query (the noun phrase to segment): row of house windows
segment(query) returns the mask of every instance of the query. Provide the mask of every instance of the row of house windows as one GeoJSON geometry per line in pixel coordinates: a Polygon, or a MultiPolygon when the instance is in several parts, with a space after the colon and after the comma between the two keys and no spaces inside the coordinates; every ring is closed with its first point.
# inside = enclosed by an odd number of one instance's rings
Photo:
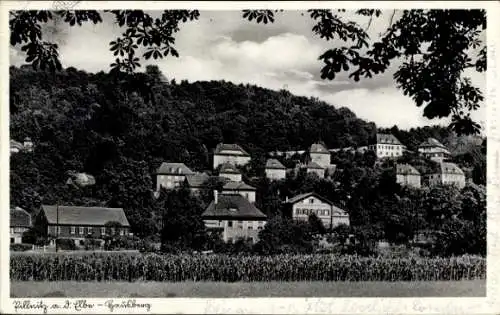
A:
{"type": "MultiPolygon", "coordinates": [[[[228,227],[234,227],[238,229],[243,229],[243,221],[228,221],[228,227]]],[[[257,221],[258,226],[257,227],[258,230],[261,230],[264,224],[264,221],[257,221]]],[[[253,224],[248,224],[246,229],[253,230],[253,224]]],[[[219,224],[222,224],[222,222],[220,219],[219,224]]]]}
{"type": "Polygon", "coordinates": [[[316,209],[297,209],[296,212],[297,215],[309,215],[313,213],[314,213],[318,216],[329,216],[330,214],[330,210],[316,209]]]}
{"type": "Polygon", "coordinates": [[[401,150],[401,147],[399,146],[396,147],[391,145],[378,145],[378,148],[381,149],[396,150],[401,150]]]}
{"type": "MultiPolygon", "coordinates": [[[[70,226],[70,234],[75,235],[80,235],[93,234],[94,229],[92,228],[94,227],[86,227],[70,226]]],[[[125,235],[126,231],[125,229],[115,229],[114,227],[108,228],[104,227],[100,227],[100,231],[101,235],[105,235],[108,230],[113,236],[117,231],[121,236],[125,235]]],[[[52,226],[51,228],[51,232],[61,234],[61,228],[59,225],[58,227],[52,226]]]]}
{"type": "Polygon", "coordinates": [[[10,233],[21,233],[26,231],[27,229],[23,227],[11,227],[10,229],[10,233]]]}

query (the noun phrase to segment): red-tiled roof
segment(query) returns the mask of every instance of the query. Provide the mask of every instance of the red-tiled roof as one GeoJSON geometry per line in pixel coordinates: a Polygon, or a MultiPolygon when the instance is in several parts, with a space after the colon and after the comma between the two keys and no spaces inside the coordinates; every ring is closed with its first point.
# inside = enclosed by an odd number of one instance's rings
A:
{"type": "Polygon", "coordinates": [[[311,145],[310,149],[310,153],[322,153],[329,154],[330,152],[326,149],[324,145],[319,143],[315,143],[311,145]]]}
{"type": "Polygon", "coordinates": [[[386,144],[401,145],[401,143],[394,135],[390,134],[377,133],[377,139],[376,139],[378,144],[386,144]]]}
{"type": "Polygon", "coordinates": [[[126,227],[130,226],[126,216],[122,208],[85,207],[73,206],[59,206],[59,210],[57,210],[58,207],[54,205],[43,205],[42,210],[46,217],[49,224],[72,225],[85,225],[102,226],[111,221],[120,223],[121,225],[126,227]]]}
{"type": "Polygon", "coordinates": [[[190,169],[183,163],[175,163],[163,162],[157,171],[157,174],[164,175],[183,175],[194,174],[194,172],[190,169]]]}
{"type": "Polygon", "coordinates": [[[249,156],[249,155],[242,147],[237,144],[227,144],[221,143],[216,146],[216,148],[214,154],[222,155],[227,154],[234,155],[249,156]],[[237,150],[237,153],[232,152],[237,150]]]}
{"type": "Polygon", "coordinates": [[[243,219],[265,220],[267,216],[263,213],[245,198],[239,194],[229,195],[220,194],[217,198],[218,200],[216,204],[213,200],[204,212],[203,211],[202,217],[206,219],[222,219],[226,218],[243,219]]]}
{"type": "Polygon", "coordinates": [[[286,169],[284,165],[276,159],[268,159],[266,163],[266,169],[286,169]]]}
{"type": "Polygon", "coordinates": [[[228,182],[223,186],[223,190],[249,190],[254,191],[257,189],[243,182],[228,182]]]}
{"type": "Polygon", "coordinates": [[[32,219],[30,214],[26,211],[20,208],[10,209],[10,226],[13,227],[31,227],[32,225],[32,219]]]}

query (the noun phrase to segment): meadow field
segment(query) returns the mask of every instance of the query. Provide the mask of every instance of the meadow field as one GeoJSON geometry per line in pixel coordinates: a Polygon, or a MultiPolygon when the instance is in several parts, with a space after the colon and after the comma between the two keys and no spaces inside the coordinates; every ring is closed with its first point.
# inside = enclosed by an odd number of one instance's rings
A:
{"type": "Polygon", "coordinates": [[[205,298],[267,297],[425,297],[486,297],[486,280],[468,280],[466,281],[401,281],[393,282],[371,281],[348,282],[344,281],[334,282],[311,281],[289,282],[232,282],[234,283],[205,281],[165,282],[121,282],[112,281],[104,282],[56,281],[52,282],[46,281],[37,282],[17,281],[11,281],[11,297],[80,297],[91,298],[112,297],[116,298],[135,297],[162,298],[188,297],[205,298]]]}

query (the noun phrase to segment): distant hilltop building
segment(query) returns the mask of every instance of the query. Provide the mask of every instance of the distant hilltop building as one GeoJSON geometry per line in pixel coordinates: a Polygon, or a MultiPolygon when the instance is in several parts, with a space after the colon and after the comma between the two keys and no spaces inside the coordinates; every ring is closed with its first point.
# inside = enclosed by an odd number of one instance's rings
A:
{"type": "Polygon", "coordinates": [[[440,142],[434,138],[429,138],[418,146],[418,150],[421,155],[431,160],[438,162],[442,162],[447,159],[451,157],[449,150],[440,142]]]}
{"type": "Polygon", "coordinates": [[[221,166],[219,172],[219,177],[225,178],[235,182],[241,182],[242,180],[242,175],[238,168],[233,164],[228,162],[224,162],[221,166]]]}
{"type": "Polygon", "coordinates": [[[461,189],[466,186],[465,175],[463,170],[454,163],[448,162],[443,162],[438,166],[440,166],[438,172],[425,175],[425,178],[429,186],[442,185],[453,185],[461,189]]]}
{"type": "Polygon", "coordinates": [[[254,243],[258,242],[258,233],[263,229],[266,223],[267,216],[263,213],[252,203],[240,194],[219,194],[215,189],[214,194],[214,200],[208,206],[202,215],[206,227],[208,231],[221,234],[222,238],[224,242],[233,243],[238,240],[250,240],[254,243]]]}
{"type": "Polygon", "coordinates": [[[328,151],[324,145],[319,143],[316,143],[312,144],[309,151],[310,157],[310,161],[316,163],[320,166],[327,168],[331,163],[331,155],[330,151],[328,151]]]}
{"type": "Polygon", "coordinates": [[[376,153],[377,158],[391,158],[398,157],[403,155],[404,146],[395,136],[391,134],[377,133],[374,143],[370,144],[368,148],[376,153]]]}
{"type": "Polygon", "coordinates": [[[265,168],[265,173],[267,178],[271,180],[278,180],[285,179],[286,177],[286,167],[280,162],[276,159],[271,158],[267,160],[265,168]]]}
{"type": "Polygon", "coordinates": [[[158,169],[156,175],[156,190],[159,191],[161,187],[168,189],[172,189],[181,186],[185,181],[187,175],[191,175],[195,174],[192,170],[187,167],[184,163],[177,163],[163,162],[158,169]]]}
{"type": "Polygon", "coordinates": [[[226,163],[230,163],[234,165],[245,165],[250,162],[250,156],[242,147],[237,144],[227,144],[221,143],[216,146],[214,153],[213,164],[213,169],[216,169],[220,165],[226,163]]]}
{"type": "Polygon", "coordinates": [[[419,171],[412,166],[408,164],[397,164],[396,167],[396,182],[401,185],[403,186],[407,186],[416,188],[420,188],[421,186],[421,176],[419,171]]]}

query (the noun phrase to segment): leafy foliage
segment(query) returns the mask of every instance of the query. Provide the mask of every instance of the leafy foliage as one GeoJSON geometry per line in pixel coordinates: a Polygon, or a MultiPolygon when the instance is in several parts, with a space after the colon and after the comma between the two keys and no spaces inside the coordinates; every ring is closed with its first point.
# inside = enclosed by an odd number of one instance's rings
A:
{"type": "MultiPolygon", "coordinates": [[[[368,9],[357,10],[356,14],[369,18],[368,27],[364,29],[354,21],[345,21],[341,15],[347,10],[312,9],[307,11],[314,24],[311,32],[326,40],[340,39],[346,45],[328,50],[318,57],[325,64],[321,70],[321,78],[333,81],[338,73],[350,71],[349,77],[356,81],[385,72],[397,60],[403,60],[393,78],[405,94],[413,98],[417,106],[424,106],[423,116],[431,119],[451,116],[452,120],[450,127],[459,134],[479,133],[481,126],[471,119],[470,112],[478,109],[484,98],[481,91],[472,85],[470,79],[464,76],[464,71],[470,68],[480,72],[486,71],[486,46],[480,41],[480,33],[486,29],[486,11],[477,9],[469,10],[460,9],[446,10],[404,10],[399,18],[394,21],[394,10],[386,31],[378,40],[370,41],[367,31],[374,18],[380,18],[382,10],[368,9]],[[469,55],[469,51],[481,48],[474,61],[469,55]]],[[[179,53],[174,47],[176,34],[180,28],[180,24],[198,19],[200,13],[196,10],[164,10],[160,17],[155,18],[143,10],[106,10],[120,27],[125,28],[124,34],[110,42],[110,49],[117,58],[111,65],[113,71],[132,72],[141,66],[137,51],[147,49],[141,54],[144,59],[160,59],[169,55],[178,57],[179,53]]],[[[25,44],[21,49],[27,53],[26,61],[36,68],[55,70],[61,70],[57,45],[42,40],[41,24],[46,23],[56,15],[71,26],[81,25],[85,22],[101,23],[103,19],[98,11],[10,11],[11,45],[25,44]]],[[[275,22],[275,14],[283,10],[243,10],[242,17],[247,20],[266,24],[275,22]]]]}

